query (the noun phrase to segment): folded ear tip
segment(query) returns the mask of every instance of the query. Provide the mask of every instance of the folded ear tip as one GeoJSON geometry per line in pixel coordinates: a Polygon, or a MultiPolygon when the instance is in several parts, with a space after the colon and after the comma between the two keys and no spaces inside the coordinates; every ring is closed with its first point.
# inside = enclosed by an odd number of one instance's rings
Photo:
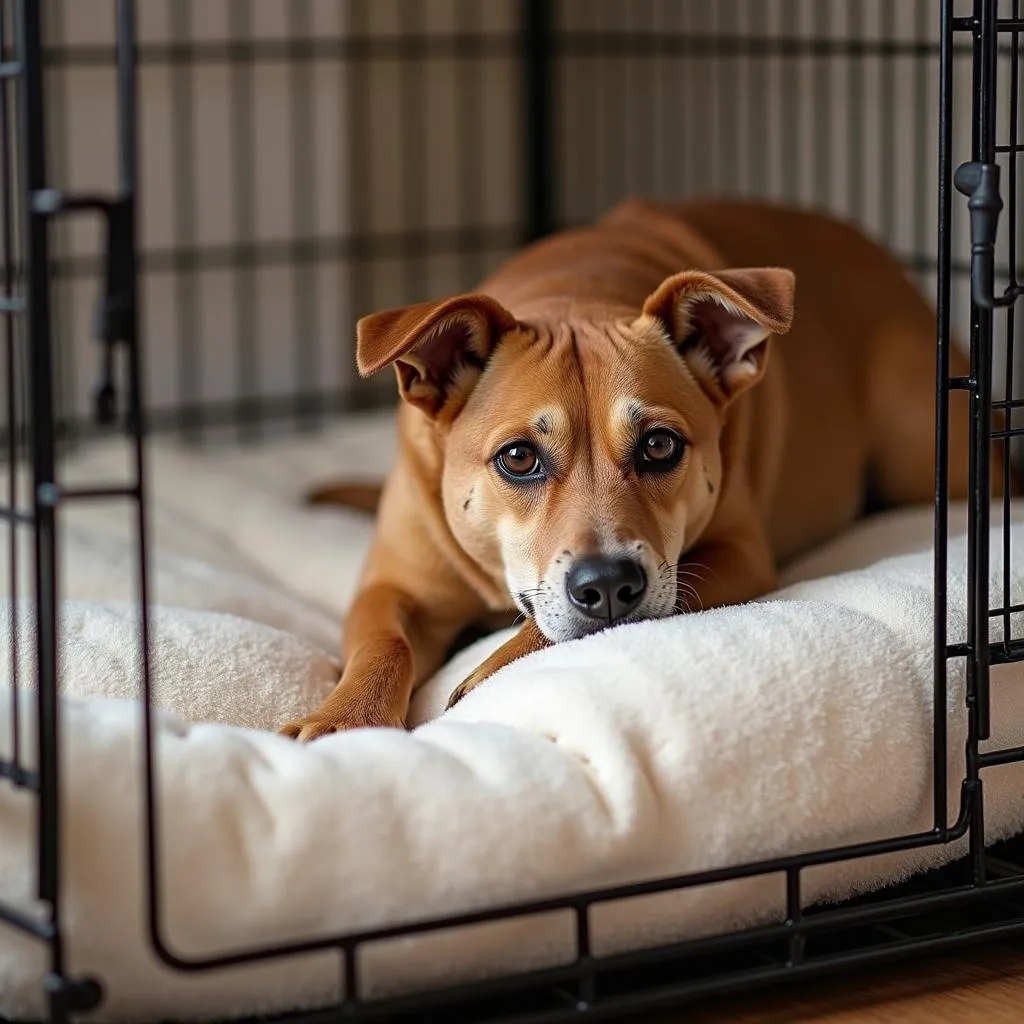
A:
{"type": "Polygon", "coordinates": [[[355,335],[356,365],[359,375],[365,378],[376,372],[380,367],[377,360],[370,357],[367,351],[373,332],[370,330],[372,315],[361,317],[356,324],[355,335]]]}
{"type": "Polygon", "coordinates": [[[780,290],[792,293],[795,289],[796,279],[796,275],[792,269],[785,267],[774,266],[765,268],[761,271],[762,279],[766,278],[774,284],[780,290]]]}
{"type": "Polygon", "coordinates": [[[357,330],[356,359],[355,359],[357,371],[361,377],[366,378],[374,374],[382,368],[385,363],[378,358],[372,358],[365,350],[365,340],[357,330]]]}
{"type": "Polygon", "coordinates": [[[774,310],[776,323],[774,327],[778,328],[775,333],[787,333],[793,323],[796,280],[796,274],[789,268],[778,267],[772,269],[780,293],[778,299],[778,309],[774,310]]]}

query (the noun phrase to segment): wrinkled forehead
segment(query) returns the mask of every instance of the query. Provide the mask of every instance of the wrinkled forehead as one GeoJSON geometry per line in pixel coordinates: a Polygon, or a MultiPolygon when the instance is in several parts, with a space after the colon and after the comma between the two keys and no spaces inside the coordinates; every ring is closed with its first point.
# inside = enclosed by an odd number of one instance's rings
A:
{"type": "Polygon", "coordinates": [[[651,423],[674,425],[695,439],[706,427],[707,405],[681,357],[667,344],[632,338],[620,331],[605,330],[602,335],[576,330],[568,343],[547,339],[498,347],[465,412],[483,439],[498,444],[511,432],[556,449],[573,448],[581,437],[602,433],[615,448],[635,438],[637,431],[651,423]]]}

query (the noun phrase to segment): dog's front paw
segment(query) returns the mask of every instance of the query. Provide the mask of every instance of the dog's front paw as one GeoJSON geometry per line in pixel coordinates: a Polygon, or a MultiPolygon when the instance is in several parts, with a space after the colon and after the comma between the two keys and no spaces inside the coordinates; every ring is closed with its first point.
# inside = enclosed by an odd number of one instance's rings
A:
{"type": "Polygon", "coordinates": [[[445,709],[447,711],[454,707],[465,695],[469,689],[464,682],[454,689],[449,696],[445,709]]]}
{"type": "Polygon", "coordinates": [[[338,724],[330,721],[320,719],[315,716],[307,716],[306,718],[287,723],[278,729],[278,734],[294,739],[301,743],[307,743],[340,730],[338,724]]]}
{"type": "Polygon", "coordinates": [[[402,717],[392,718],[378,715],[360,714],[351,711],[339,714],[331,714],[319,711],[300,719],[286,724],[278,730],[279,734],[296,740],[300,743],[308,743],[334,733],[360,728],[393,728],[404,729],[405,725],[402,717]]]}
{"type": "Polygon", "coordinates": [[[484,671],[485,666],[481,666],[471,674],[460,684],[453,690],[448,699],[445,710],[450,710],[472,690],[482,683],[491,673],[484,671]]]}
{"type": "Polygon", "coordinates": [[[529,620],[518,633],[496,650],[463,681],[451,694],[445,709],[450,710],[472,690],[511,663],[548,646],[549,642],[533,620],[529,620]]]}

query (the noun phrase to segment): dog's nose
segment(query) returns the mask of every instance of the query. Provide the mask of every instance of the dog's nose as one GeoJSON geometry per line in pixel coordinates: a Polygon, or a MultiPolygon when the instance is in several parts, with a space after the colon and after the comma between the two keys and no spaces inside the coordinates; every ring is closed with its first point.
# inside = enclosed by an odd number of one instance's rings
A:
{"type": "Polygon", "coordinates": [[[647,584],[646,575],[641,565],[630,559],[595,556],[577,561],[567,574],[566,586],[569,599],[575,607],[589,617],[613,622],[624,617],[637,607],[645,592],[647,584]]]}

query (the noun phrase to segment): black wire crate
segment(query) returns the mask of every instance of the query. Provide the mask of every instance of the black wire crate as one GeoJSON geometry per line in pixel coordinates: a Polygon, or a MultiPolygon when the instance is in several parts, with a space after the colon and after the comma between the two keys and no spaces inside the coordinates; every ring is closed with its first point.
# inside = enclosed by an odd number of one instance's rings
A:
{"type": "Polygon", "coordinates": [[[990,749],[992,695],[1002,666],[1024,660],[1024,637],[1010,583],[1011,470],[1021,462],[1020,213],[1022,0],[644,0],[450,0],[347,0],[342,4],[166,1],[161,3],[0,0],[0,219],[3,229],[3,401],[9,486],[4,502],[12,605],[10,688],[19,691],[18,614],[32,619],[38,726],[28,752],[15,708],[9,757],[0,761],[0,785],[24,788],[37,803],[37,916],[0,903],[0,926],[20,930],[47,951],[47,1021],[71,1021],[102,1003],[103,979],[74,976],[62,948],[59,634],[61,511],[79,502],[123,502],[137,538],[137,587],[143,704],[146,927],[155,954],[171,969],[203,975],[231,966],[331,950],[344,971],[340,1003],[280,1020],[555,1021],[577,1016],[610,1017],[1024,933],[1024,839],[985,845],[985,774],[1024,760],[1024,748],[990,749]],[[369,309],[467,288],[522,242],[588,219],[630,193],[665,198],[707,192],[798,200],[851,217],[888,242],[937,309],[932,825],[923,831],[788,857],[268,948],[259,944],[198,960],[177,956],[166,941],[149,658],[150,631],[145,474],[148,437],[167,430],[188,441],[257,441],[280,429],[313,427],[337,413],[383,404],[391,394],[353,379],[351,323],[369,309]],[[369,999],[360,986],[360,953],[376,942],[555,911],[571,915],[575,957],[555,967],[385,1000],[369,999]],[[609,902],[771,875],[785,888],[785,914],[773,923],[610,956],[594,952],[591,917],[609,902]],[[806,905],[807,873],[818,866],[960,843],[964,856],[894,887],[843,902],[806,905]],[[947,459],[950,402],[970,403],[972,491],[967,510],[966,633],[950,633],[947,459]],[[61,452],[103,432],[127,438],[128,481],[65,487],[58,472],[61,452]],[[947,778],[949,678],[965,672],[968,732],[963,779],[947,778]],[[960,336],[970,346],[970,376],[950,377],[949,352],[960,336]],[[1002,499],[989,498],[993,445],[1006,455],[1002,499]],[[76,132],[86,102],[97,112],[86,139],[76,132]],[[18,537],[31,536],[29,566],[18,537]],[[265,302],[285,310],[267,322],[265,302]]]}

